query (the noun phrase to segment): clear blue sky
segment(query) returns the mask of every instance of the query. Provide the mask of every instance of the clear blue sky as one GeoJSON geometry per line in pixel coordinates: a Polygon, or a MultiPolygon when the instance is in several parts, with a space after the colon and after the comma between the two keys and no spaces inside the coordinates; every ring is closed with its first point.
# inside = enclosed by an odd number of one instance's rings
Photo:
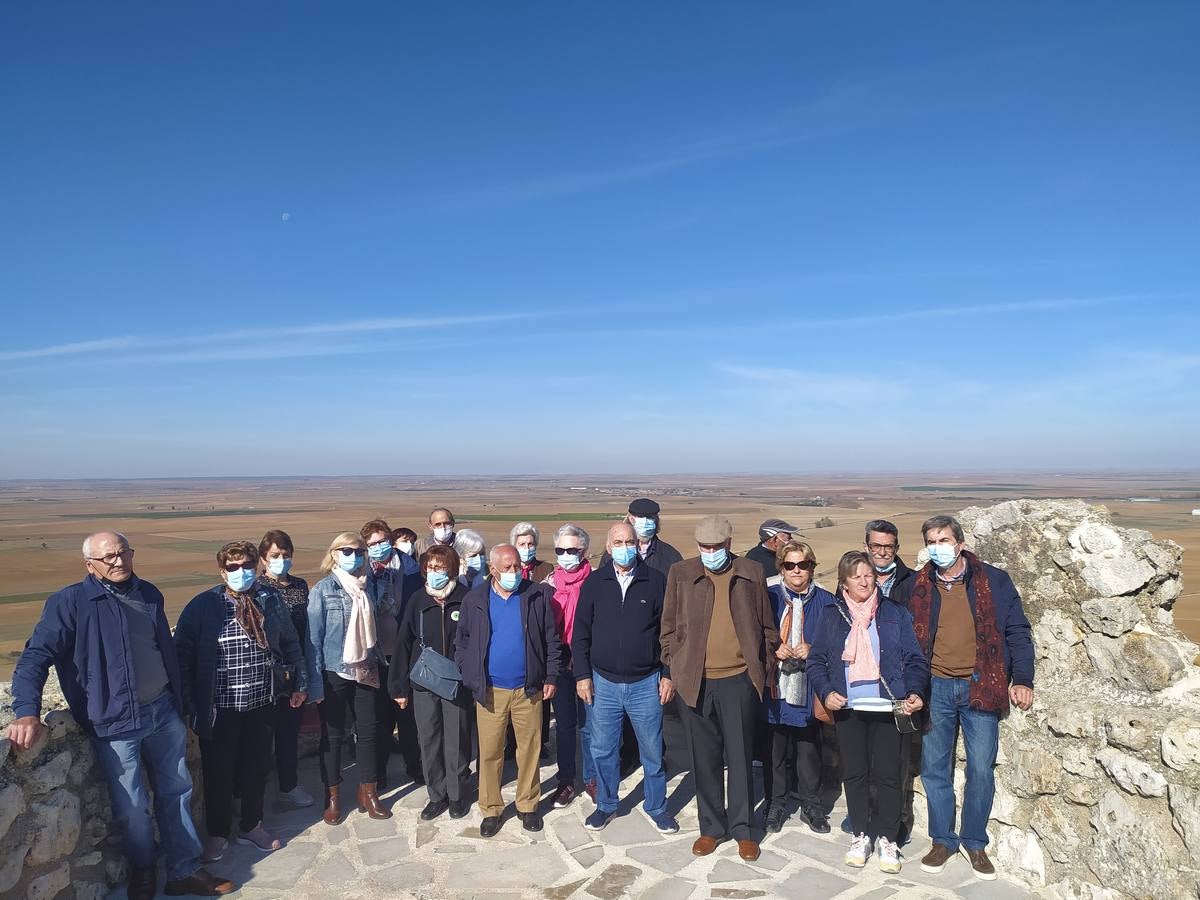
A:
{"type": "Polygon", "coordinates": [[[768,470],[1194,467],[1200,432],[1200,53],[1200,7],[1193,3],[728,3],[484,4],[9,3],[0,15],[0,289],[6,326],[0,339],[0,477],[768,470]]]}

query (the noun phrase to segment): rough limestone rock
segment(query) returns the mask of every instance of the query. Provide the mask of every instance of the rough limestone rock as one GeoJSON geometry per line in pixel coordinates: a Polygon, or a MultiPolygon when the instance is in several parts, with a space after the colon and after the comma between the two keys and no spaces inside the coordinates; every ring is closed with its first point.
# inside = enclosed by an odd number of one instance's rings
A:
{"type": "Polygon", "coordinates": [[[1171,607],[1183,592],[1180,578],[1182,551],[1177,544],[1117,524],[1105,508],[1074,500],[1020,500],[960,512],[968,546],[985,560],[1008,571],[1019,591],[1032,629],[1037,664],[1034,708],[1027,713],[1012,712],[1001,725],[1001,752],[996,771],[997,794],[989,829],[998,865],[1053,897],[1074,900],[1200,897],[1200,672],[1194,664],[1198,649],[1175,628],[1171,607]]]}
{"type": "Polygon", "coordinates": [[[70,864],[65,863],[36,878],[31,881],[27,890],[27,900],[49,900],[70,885],[70,864]]]}
{"type": "Polygon", "coordinates": [[[63,858],[74,850],[79,837],[81,824],[79,798],[65,789],[60,788],[30,806],[32,843],[28,855],[27,864],[35,866],[63,858]]]}
{"type": "Polygon", "coordinates": [[[26,804],[24,793],[20,786],[15,784],[10,784],[0,788],[0,843],[4,839],[15,819],[25,810],[26,804]]]}

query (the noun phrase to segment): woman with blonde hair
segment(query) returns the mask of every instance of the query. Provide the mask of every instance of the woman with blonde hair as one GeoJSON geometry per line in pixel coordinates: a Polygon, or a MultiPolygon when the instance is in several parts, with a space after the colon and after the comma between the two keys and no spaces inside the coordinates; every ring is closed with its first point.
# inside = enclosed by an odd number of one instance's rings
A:
{"type": "Polygon", "coordinates": [[[313,587],[308,600],[309,638],[312,662],[309,680],[312,700],[318,703],[322,729],[320,769],[327,796],[323,820],[332,826],[341,820],[340,788],[343,739],[352,725],[356,734],[356,764],[359,772],[358,809],[377,819],[391,818],[391,812],[381,805],[377,792],[378,770],[377,744],[386,738],[381,727],[390,711],[386,685],[381,685],[382,651],[377,638],[377,616],[393,613],[372,600],[366,585],[369,570],[366,542],[357,532],[342,532],[333,539],[319,567],[326,576],[313,587]]]}

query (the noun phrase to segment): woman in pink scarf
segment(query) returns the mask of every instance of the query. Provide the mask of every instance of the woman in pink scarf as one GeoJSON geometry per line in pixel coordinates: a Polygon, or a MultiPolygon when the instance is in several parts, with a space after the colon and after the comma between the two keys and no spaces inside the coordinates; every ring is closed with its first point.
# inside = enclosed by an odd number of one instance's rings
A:
{"type": "Polygon", "coordinates": [[[911,714],[921,709],[930,684],[929,664],[916,639],[912,617],[905,608],[879,595],[873,561],[862,550],[844,554],[838,566],[838,590],[834,605],[823,614],[809,654],[807,670],[814,691],[834,715],[842,767],[843,783],[854,837],[844,860],[848,866],[862,868],[878,846],[880,870],[891,874],[901,871],[901,861],[897,842],[902,804],[902,738],[893,715],[893,698],[901,698],[900,711],[911,714]],[[873,790],[878,800],[872,812],[870,798],[873,790]]]}
{"type": "Polygon", "coordinates": [[[569,649],[574,629],[575,613],[583,581],[593,572],[588,557],[590,539],[586,530],[571,524],[564,524],[555,532],[554,545],[556,565],[551,575],[545,580],[555,588],[552,603],[564,650],[564,662],[558,683],[558,688],[552,701],[556,727],[558,786],[553,796],[554,807],[561,808],[569,805],[576,796],[576,733],[581,736],[584,786],[592,796],[595,790],[595,775],[590,753],[586,708],[577,696],[569,649]]]}

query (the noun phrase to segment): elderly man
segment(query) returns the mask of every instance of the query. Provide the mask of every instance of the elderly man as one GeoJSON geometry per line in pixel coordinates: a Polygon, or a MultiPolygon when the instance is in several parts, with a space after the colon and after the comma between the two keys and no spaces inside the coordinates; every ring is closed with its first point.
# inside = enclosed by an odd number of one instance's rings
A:
{"type": "Polygon", "coordinates": [[[915,576],[915,572],[905,564],[898,554],[900,544],[897,526],[889,521],[880,519],[868,522],[865,527],[864,548],[870,556],[877,576],[876,586],[884,597],[891,598],[897,588],[915,576]]]}
{"type": "Polygon", "coordinates": [[[418,556],[431,546],[438,545],[454,547],[455,541],[455,519],[453,514],[449,509],[442,507],[436,507],[430,513],[428,519],[429,531],[425,538],[419,540],[417,548],[418,556]]]}
{"type": "MultiPolygon", "coordinates": [[[[649,567],[655,569],[666,577],[672,565],[682,560],[682,556],[678,550],[659,537],[660,522],[660,507],[658,503],[648,498],[637,498],[628,505],[628,514],[624,519],[633,527],[638,543],[638,558],[649,567]]],[[[607,551],[602,557],[599,566],[605,566],[612,560],[607,551]]]]}
{"type": "Polygon", "coordinates": [[[922,743],[921,776],[927,799],[931,848],[921,862],[922,869],[936,874],[960,849],[968,859],[977,878],[993,881],[997,874],[985,851],[988,840],[986,828],[994,796],[994,768],[999,744],[999,721],[1012,704],[1025,711],[1032,706],[1035,656],[1029,623],[1010,575],[966,550],[962,526],[954,517],[940,515],[926,520],[921,531],[931,561],[892,594],[912,612],[917,640],[929,661],[932,674],[928,729],[922,743]],[[966,778],[960,829],[956,833],[954,781],[956,733],[961,728],[966,753],[966,778]]]}
{"type": "Polygon", "coordinates": [[[643,771],[644,811],[661,833],[676,833],[680,826],[666,811],[666,778],[663,766],[662,707],[675,695],[668,671],[662,666],[659,636],[666,582],[662,574],[639,561],[635,531],[626,521],[611,526],[605,546],[612,561],[593,572],[584,582],[575,615],[571,647],[578,696],[591,707],[591,750],[596,769],[596,809],[583,823],[590,830],[602,830],[616,812],[620,777],[618,759],[623,719],[627,714],[635,733],[643,771]]]}
{"type": "Polygon", "coordinates": [[[799,529],[783,520],[773,518],[764,521],[759,528],[758,534],[760,543],[747,552],[745,558],[760,563],[767,578],[778,576],[776,557],[778,549],[790,541],[799,529]]]}
{"type": "Polygon", "coordinates": [[[479,753],[479,805],[483,818],[480,828],[481,837],[490,838],[499,832],[504,805],[500,793],[506,729],[511,722],[516,736],[518,775],[516,807],[525,831],[540,832],[538,762],[543,702],[552,699],[563,660],[558,629],[550,604],[551,587],[521,578],[519,552],[510,544],[495,545],[489,554],[490,580],[473,588],[463,601],[455,642],[455,660],[461,672],[463,685],[475,698],[479,753]]]}
{"type": "Polygon", "coordinates": [[[186,762],[186,729],[181,717],[180,672],[160,590],[133,574],[133,551],[123,534],[102,531],[86,538],[82,547],[87,578],[50,596],[13,673],[14,719],[6,734],[19,751],[35,745],[44,729],[40,719],[42,694],[50,666],[54,666],[72,714],[89,736],[108,788],[113,819],[122,830],[129,867],[128,895],[131,900],[151,900],[157,886],[155,827],[145,780],[147,775],[154,795],[154,808],[166,863],[166,895],[218,896],[232,892],[236,886],[199,868],[201,845],[189,811],[193,785],[186,762]]]}
{"type": "Polygon", "coordinates": [[[753,800],[752,764],[756,722],[765,686],[774,681],[774,660],[780,639],[761,566],[731,554],[732,525],[722,516],[707,516],[699,522],[694,533],[700,557],[675,564],[668,575],[661,632],[662,660],[673,681],[692,757],[701,835],[692,846],[694,855],[709,855],[728,834],[737,840],[739,855],[748,862],[759,858],[759,846],[750,835],[753,800]],[[728,808],[722,768],[728,766],[728,808]]]}

